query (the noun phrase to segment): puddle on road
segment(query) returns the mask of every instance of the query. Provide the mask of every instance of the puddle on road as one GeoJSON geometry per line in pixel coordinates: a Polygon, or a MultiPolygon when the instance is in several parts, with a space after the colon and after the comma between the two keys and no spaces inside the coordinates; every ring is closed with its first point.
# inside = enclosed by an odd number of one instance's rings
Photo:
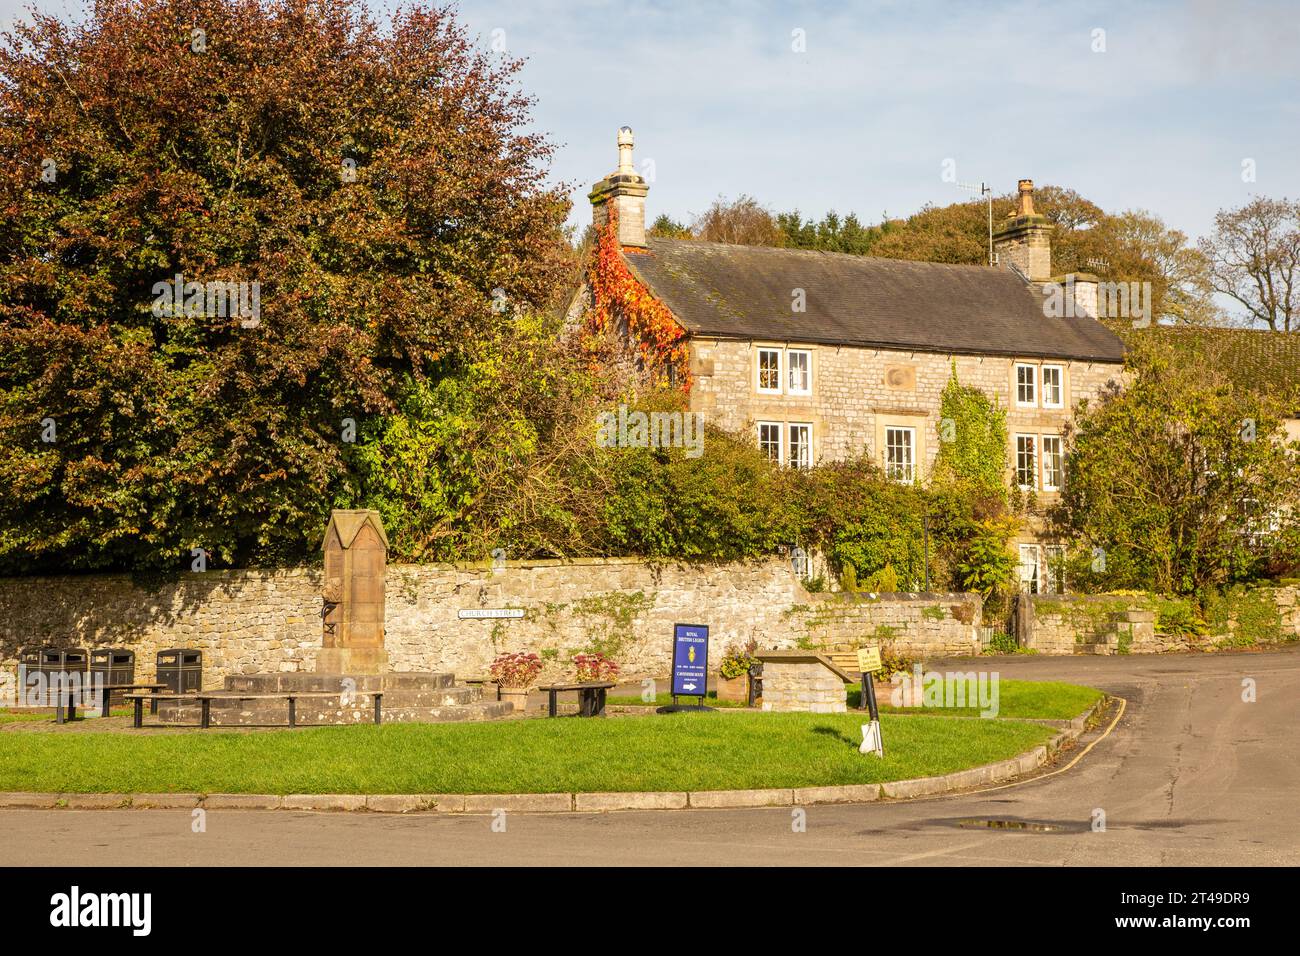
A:
{"type": "Polygon", "coordinates": [[[1061,832],[1067,829],[1064,825],[1031,821],[1000,819],[962,819],[955,822],[958,827],[968,829],[987,829],[1035,832],[1061,832]]]}

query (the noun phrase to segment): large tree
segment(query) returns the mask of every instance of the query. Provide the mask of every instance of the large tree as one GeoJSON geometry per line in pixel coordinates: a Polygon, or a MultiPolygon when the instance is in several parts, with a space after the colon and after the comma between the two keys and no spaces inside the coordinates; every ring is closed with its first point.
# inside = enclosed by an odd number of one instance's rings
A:
{"type": "Polygon", "coordinates": [[[1288,443],[1281,419],[1293,409],[1294,395],[1242,388],[1231,376],[1235,370],[1213,362],[1213,352],[1195,353],[1187,343],[1177,346],[1165,335],[1131,336],[1126,360],[1128,384],[1079,407],[1068,436],[1066,479],[1061,502],[1052,515],[1062,538],[1080,543],[1071,578],[1078,585],[1099,589],[1148,589],[1170,594],[1201,594],[1291,562],[1300,505],[1300,449],[1288,443]]]}
{"type": "Polygon", "coordinates": [[[527,127],[531,102],[514,85],[519,63],[476,48],[447,9],[405,8],[382,31],[358,5],[341,0],[99,0],[85,22],[72,24],[34,13],[0,47],[0,568],[187,566],[192,547],[232,563],[300,554],[323,523],[332,489],[346,472],[348,425],[391,410],[410,385],[470,360],[513,314],[550,300],[566,267],[564,192],[545,183],[552,147],[527,127]],[[210,283],[231,283],[261,307],[231,310],[210,283]],[[185,301],[168,301],[178,281],[185,301]]]}
{"type": "Polygon", "coordinates": [[[1221,211],[1215,216],[1215,232],[1200,241],[1200,249],[1210,262],[1211,281],[1215,290],[1230,298],[1241,307],[1252,324],[1263,325],[1274,331],[1300,331],[1300,202],[1259,197],[1238,209],[1221,211]]]}

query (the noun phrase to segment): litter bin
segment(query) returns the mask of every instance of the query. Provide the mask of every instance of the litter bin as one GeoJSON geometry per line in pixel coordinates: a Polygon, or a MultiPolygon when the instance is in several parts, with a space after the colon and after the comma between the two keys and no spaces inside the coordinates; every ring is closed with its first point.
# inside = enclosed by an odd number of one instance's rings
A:
{"type": "Polygon", "coordinates": [[[30,706],[54,706],[56,698],[55,690],[64,687],[84,688],[86,683],[88,655],[84,648],[41,647],[24,651],[19,659],[26,672],[25,705],[30,706]]]}
{"type": "MultiPolygon", "coordinates": [[[[106,684],[129,684],[135,680],[135,653],[130,650],[118,648],[102,648],[93,650],[90,657],[90,673],[92,683],[100,679],[106,684]]],[[[123,704],[126,690],[111,692],[110,706],[123,704]]]]}
{"type": "Polygon", "coordinates": [[[197,692],[202,689],[202,650],[178,649],[159,650],[156,661],[156,683],[166,684],[167,692],[174,693],[184,693],[197,692]]]}

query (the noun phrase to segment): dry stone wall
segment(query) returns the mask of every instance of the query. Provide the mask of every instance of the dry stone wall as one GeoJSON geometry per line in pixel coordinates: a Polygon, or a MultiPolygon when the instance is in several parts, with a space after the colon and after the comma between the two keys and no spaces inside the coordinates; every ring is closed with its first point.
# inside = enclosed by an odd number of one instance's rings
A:
{"type": "MultiPolygon", "coordinates": [[[[709,623],[713,666],[729,646],[754,642],[771,649],[848,648],[881,641],[900,651],[927,656],[970,652],[977,647],[978,599],[970,595],[883,595],[809,594],[784,561],[702,566],[654,565],[628,558],[572,562],[510,562],[506,566],[390,565],[387,572],[386,647],[392,669],[400,671],[452,671],[463,677],[483,675],[497,653],[534,650],[547,660],[546,678],[568,676],[570,656],[579,651],[602,650],[621,663],[625,678],[659,677],[668,671],[673,623],[709,623]],[[506,609],[523,614],[518,619],[461,617],[506,609]]],[[[137,651],[137,679],[152,679],[156,651],[176,646],[204,651],[204,685],[218,688],[227,675],[314,670],[320,645],[321,570],[303,568],[272,571],[211,571],[162,579],[113,574],[0,580],[0,694],[13,688],[19,649],[32,646],[127,647],[137,651]]]]}

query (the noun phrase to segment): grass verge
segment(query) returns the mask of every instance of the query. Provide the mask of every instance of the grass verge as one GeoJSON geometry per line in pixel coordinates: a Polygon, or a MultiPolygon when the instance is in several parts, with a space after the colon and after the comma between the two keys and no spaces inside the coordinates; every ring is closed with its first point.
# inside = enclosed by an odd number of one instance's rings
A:
{"type": "MultiPolygon", "coordinates": [[[[1049,719],[1066,720],[1074,718],[1089,708],[1104,696],[1103,692],[1089,687],[1058,682],[1042,682],[999,679],[996,717],[1014,719],[1049,719]]],[[[876,683],[877,704],[882,712],[921,714],[928,713],[972,717],[980,716],[981,707],[896,707],[889,704],[893,685],[876,683]]],[[[849,708],[859,707],[861,687],[856,683],[847,686],[849,708]]]]}
{"type": "Polygon", "coordinates": [[[163,734],[95,733],[0,733],[0,790],[49,792],[470,793],[739,789],[874,783],[941,774],[1009,758],[1044,743],[1054,732],[1045,726],[1008,720],[955,721],[920,715],[890,715],[882,718],[886,758],[859,755],[861,714],[717,714],[697,713],[602,720],[567,718],[475,724],[417,724],[306,729],[292,732],[199,731],[163,734]]]}

